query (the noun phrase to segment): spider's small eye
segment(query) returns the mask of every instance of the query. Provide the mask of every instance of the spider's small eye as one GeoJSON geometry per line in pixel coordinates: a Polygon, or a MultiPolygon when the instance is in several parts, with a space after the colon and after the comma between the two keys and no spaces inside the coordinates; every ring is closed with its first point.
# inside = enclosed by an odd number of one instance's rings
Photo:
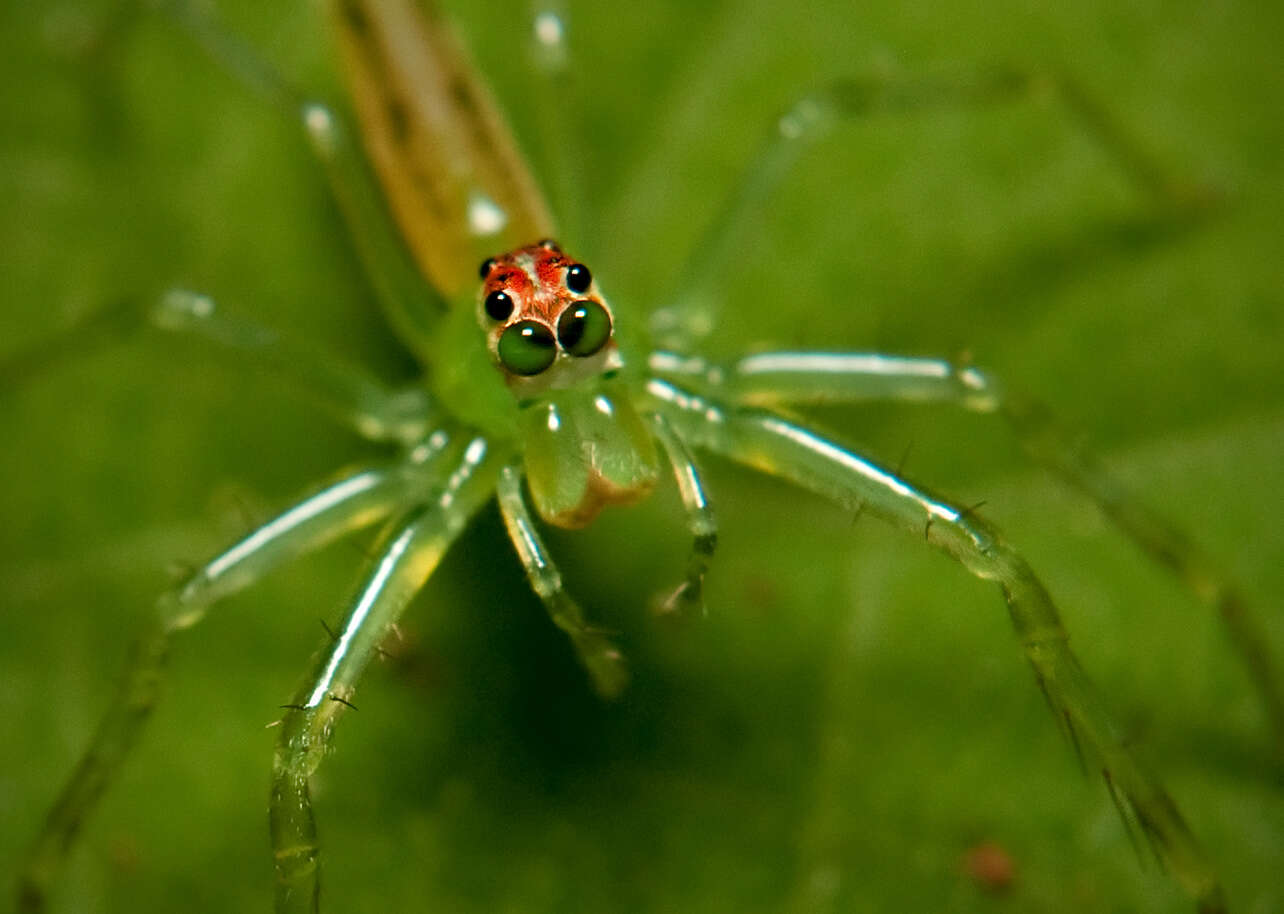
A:
{"type": "Polygon", "coordinates": [[[488,317],[496,321],[504,321],[511,315],[515,307],[512,297],[507,293],[501,290],[496,290],[487,295],[484,302],[484,309],[488,317]]]}
{"type": "Polygon", "coordinates": [[[540,247],[551,252],[561,253],[561,249],[557,242],[552,239],[546,238],[535,243],[540,247]]]}
{"type": "Polygon", "coordinates": [[[482,262],[479,268],[479,275],[481,279],[485,280],[491,271],[497,263],[496,258],[489,258],[482,262]]]}
{"type": "Polygon", "coordinates": [[[593,355],[603,347],[611,336],[611,320],[604,307],[593,300],[581,300],[574,303],[564,311],[558,322],[557,329],[558,340],[563,349],[573,356],[582,357],[593,355]]]}
{"type": "Polygon", "coordinates": [[[551,365],[556,356],[556,348],[552,332],[545,326],[534,321],[524,320],[510,326],[501,335],[498,344],[498,353],[501,364],[509,371],[517,375],[528,376],[539,374],[551,365]]]}
{"type": "Polygon", "coordinates": [[[588,290],[592,282],[592,276],[588,268],[582,264],[574,264],[567,269],[566,278],[566,285],[572,292],[583,293],[588,290]]]}

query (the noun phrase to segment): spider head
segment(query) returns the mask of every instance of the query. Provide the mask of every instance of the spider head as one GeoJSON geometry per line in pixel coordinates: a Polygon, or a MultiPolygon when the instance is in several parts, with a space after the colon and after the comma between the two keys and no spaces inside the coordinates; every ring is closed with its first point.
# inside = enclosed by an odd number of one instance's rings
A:
{"type": "Polygon", "coordinates": [[[622,363],[613,333],[614,323],[610,308],[601,296],[587,267],[564,254],[556,242],[544,240],[486,260],[479,270],[482,282],[477,301],[477,318],[486,335],[491,357],[515,395],[524,399],[550,391],[573,387],[583,379],[619,368],[622,363]]]}

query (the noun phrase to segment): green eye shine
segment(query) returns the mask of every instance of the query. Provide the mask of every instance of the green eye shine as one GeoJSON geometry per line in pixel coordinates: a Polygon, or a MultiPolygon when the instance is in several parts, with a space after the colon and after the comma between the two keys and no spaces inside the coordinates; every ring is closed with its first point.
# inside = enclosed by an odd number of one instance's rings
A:
{"type": "Polygon", "coordinates": [[[591,355],[599,351],[609,339],[611,334],[611,320],[604,307],[593,300],[581,300],[575,302],[564,311],[558,322],[557,329],[557,338],[562,348],[573,356],[582,357],[591,355]]]}
{"type": "Polygon", "coordinates": [[[511,325],[501,335],[498,344],[498,355],[503,366],[514,374],[528,376],[539,374],[551,365],[556,355],[556,347],[552,333],[547,327],[534,321],[524,320],[511,325]]]}

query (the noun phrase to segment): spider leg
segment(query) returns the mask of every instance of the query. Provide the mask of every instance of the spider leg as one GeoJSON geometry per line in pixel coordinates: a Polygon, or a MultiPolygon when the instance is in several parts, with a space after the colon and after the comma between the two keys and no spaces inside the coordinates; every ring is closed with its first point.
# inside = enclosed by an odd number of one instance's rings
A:
{"type": "Polygon", "coordinates": [[[784,182],[807,147],[829,135],[840,124],[886,115],[905,116],[936,110],[980,109],[1046,95],[1053,97],[1147,197],[1164,220],[1207,212],[1218,200],[1218,194],[1209,187],[1170,170],[1065,71],[1034,72],[1011,66],[990,66],[933,78],[915,78],[889,73],[875,73],[859,78],[838,80],[800,97],[772,123],[756,155],[688,256],[662,306],[652,314],[652,335],[664,346],[687,350],[713,332],[719,324],[720,288],[727,273],[734,271],[743,252],[746,231],[758,222],[772,194],[784,182]]]}
{"type": "Polygon", "coordinates": [[[440,319],[445,313],[445,305],[414,265],[396,228],[383,208],[383,198],[346,124],[332,108],[315,101],[299,102],[298,110],[310,145],[325,171],[332,193],[343,215],[351,239],[388,321],[403,342],[422,359],[431,359],[431,351],[427,346],[440,319]]]}
{"type": "Polygon", "coordinates": [[[693,540],[685,580],[673,591],[657,601],[657,610],[662,613],[706,613],[703,590],[704,580],[717,544],[717,522],[691,451],[661,413],[653,413],[647,417],[671,464],[693,540]]]}
{"type": "Polygon", "coordinates": [[[441,420],[423,388],[417,384],[390,391],[361,369],[339,358],[282,336],[271,328],[224,314],[210,297],[178,288],[166,292],[147,315],[151,327],[198,340],[212,354],[224,357],[237,371],[257,370],[285,382],[332,417],[367,440],[410,444],[419,440],[441,420]]]}
{"type": "Polygon", "coordinates": [[[429,437],[404,460],[363,470],[324,487],[240,540],[158,599],[150,620],[135,642],[121,685],[83,756],[61,792],[31,848],[19,881],[19,911],[43,911],[45,898],[79,830],[131,751],[157,700],[172,636],[198,623],[214,603],[242,589],[292,557],[317,549],[347,532],[369,525],[389,514],[413,492],[424,490],[439,471],[442,451],[451,443],[451,435],[442,430],[429,437]]]}
{"type": "Polygon", "coordinates": [[[542,85],[531,94],[542,98],[557,99],[558,103],[545,106],[536,122],[539,135],[539,150],[547,166],[536,170],[546,179],[550,199],[557,201],[559,239],[580,251],[593,240],[593,233],[585,233],[586,207],[584,188],[584,144],[566,140],[584,135],[581,111],[578,72],[571,64],[571,52],[568,37],[568,17],[562,2],[546,2],[532,6],[529,52],[535,75],[542,85]]]}
{"type": "Polygon", "coordinates": [[[366,579],[351,600],[349,614],[334,640],[318,655],[316,666],[290,703],[282,720],[274,758],[270,806],[271,841],[276,865],[276,912],[316,912],[319,886],[317,834],[308,781],[329,748],[337,716],[349,704],[361,674],[416,592],[422,587],[465,524],[494,493],[504,455],[491,454],[484,439],[473,438],[458,455],[443,483],[428,498],[386,524],[366,579]]]}
{"type": "Polygon", "coordinates": [[[1056,716],[1072,731],[1077,747],[1097,757],[1116,797],[1128,808],[1171,868],[1173,875],[1197,901],[1202,912],[1225,911],[1221,889],[1207,859],[1164,788],[1120,741],[1118,728],[1090,686],[1068,644],[1067,636],[1050,596],[1023,558],[976,516],[932,496],[852,452],[769,411],[748,407],[726,406],[655,379],[647,387],[648,396],[689,443],[793,482],[854,511],[859,505],[946,553],[978,578],[995,582],[1001,589],[1021,645],[1056,716]]]}
{"type": "Polygon", "coordinates": [[[1270,640],[1258,616],[1244,600],[1237,586],[1202,548],[1174,525],[1136,498],[1129,489],[1111,475],[1096,456],[1082,447],[1051,415],[1043,404],[1033,399],[1006,396],[998,410],[1011,425],[1026,453],[1048,466],[1097,504],[1108,518],[1156,562],[1168,568],[1191,592],[1219,614],[1235,649],[1241,657],[1273,729],[1277,756],[1284,759],[1284,687],[1277,664],[1268,647],[1270,640]]]}
{"type": "Polygon", "coordinates": [[[1219,614],[1269,719],[1280,755],[1284,757],[1284,694],[1278,669],[1269,651],[1266,630],[1234,585],[1203,550],[1172,524],[1140,501],[1062,426],[1041,402],[1007,392],[989,375],[976,368],[939,359],[899,357],[872,353],[770,352],[749,356],[729,365],[711,366],[701,360],[659,353],[652,356],[651,369],[668,378],[691,384],[739,404],[771,407],[783,404],[847,403],[880,400],[903,402],[942,402],[978,412],[1000,414],[1012,428],[1023,450],[1077,488],[1154,561],[1167,568],[1200,600],[1219,614]]]}
{"type": "Polygon", "coordinates": [[[628,673],[622,653],[603,632],[588,625],[580,607],[565,591],[559,571],[552,561],[536,529],[521,490],[521,474],[517,465],[509,465],[502,470],[497,489],[498,503],[511,540],[526,573],[531,587],[543,603],[553,623],[568,635],[581,662],[589,674],[595,689],[603,697],[612,698],[618,695],[628,683],[628,673]]]}
{"type": "Polygon", "coordinates": [[[345,121],[330,107],[307,97],[246,43],[217,25],[188,0],[162,0],[159,8],[194,38],[201,47],[233,76],[288,117],[297,119],[311,150],[322,167],[370,283],[388,321],[401,339],[422,359],[428,355],[422,343],[428,339],[447,306],[420,275],[383,203],[383,197],[345,121]]]}
{"type": "Polygon", "coordinates": [[[124,300],[96,309],[61,331],[4,355],[0,360],[0,396],[19,390],[40,375],[63,364],[73,363],[102,349],[107,348],[137,333],[145,320],[138,303],[132,300],[124,300]]]}
{"type": "Polygon", "coordinates": [[[267,326],[223,314],[211,297],[184,289],[170,289],[153,301],[131,300],[94,311],[69,328],[0,360],[0,391],[13,391],[32,381],[37,375],[136,334],[153,331],[188,339],[203,347],[202,353],[222,358],[237,372],[256,371],[280,382],[365,439],[410,444],[420,439],[438,421],[425,390],[417,384],[392,391],[358,367],[299,342],[289,341],[267,326]]]}

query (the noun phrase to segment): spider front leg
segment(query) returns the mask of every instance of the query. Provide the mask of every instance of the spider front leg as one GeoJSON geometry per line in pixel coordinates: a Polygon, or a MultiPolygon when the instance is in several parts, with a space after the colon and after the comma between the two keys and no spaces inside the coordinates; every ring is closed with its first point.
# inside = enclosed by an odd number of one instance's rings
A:
{"type": "Polygon", "coordinates": [[[516,464],[504,468],[500,476],[497,489],[498,502],[507,530],[533,590],[543,603],[553,623],[568,635],[582,664],[589,673],[596,691],[603,697],[612,698],[618,695],[627,684],[628,674],[621,651],[602,632],[588,626],[580,606],[565,592],[559,571],[549,557],[528,510],[521,489],[521,472],[516,464]]]}
{"type": "Polygon", "coordinates": [[[1147,506],[1108,472],[1097,457],[1083,448],[1039,401],[1007,392],[993,377],[977,368],[940,359],[890,356],[876,353],[769,352],[756,354],[727,365],[712,366],[699,359],[658,352],[651,357],[651,370],[671,379],[691,383],[739,404],[764,406],[881,401],[952,404],[975,412],[1000,414],[1012,428],[1022,449],[1087,496],[1115,525],[1157,563],[1168,568],[1196,597],[1218,613],[1259,697],[1273,732],[1278,756],[1284,757],[1284,691],[1263,625],[1240,595],[1237,588],[1195,542],[1147,506]]]}
{"type": "Polygon", "coordinates": [[[714,553],[717,541],[717,523],[692,454],[680,436],[676,434],[663,415],[656,413],[647,417],[672,467],[693,540],[685,579],[674,591],[656,601],[657,611],[663,613],[705,613],[704,592],[704,578],[714,553]]]}
{"type": "Polygon", "coordinates": [[[367,576],[353,598],[348,616],[334,641],[320,655],[316,666],[285,711],[274,757],[270,809],[270,826],[276,876],[276,911],[280,914],[318,910],[319,873],[318,868],[319,846],[308,781],[329,748],[337,715],[349,706],[359,678],[389,632],[471,517],[493,495],[505,455],[493,453],[484,438],[474,438],[455,455],[456,461],[430,496],[396,517],[385,528],[367,576]]]}
{"type": "Polygon", "coordinates": [[[1225,905],[1215,873],[1166,791],[1119,739],[1119,729],[1098,699],[1069,648],[1067,636],[1049,594],[1021,556],[1001,539],[995,530],[966,511],[934,497],[850,451],[767,410],[724,405],[657,379],[648,383],[647,392],[656,409],[664,413],[679,434],[690,443],[807,488],[851,510],[865,510],[917,535],[961,564],[972,575],[1000,586],[1021,645],[1059,722],[1068,729],[1077,747],[1089,751],[1097,761],[1126,821],[1135,820],[1180,883],[1197,901],[1201,912],[1223,912],[1225,905]]]}
{"type": "Polygon", "coordinates": [[[453,445],[452,435],[444,430],[430,436],[405,460],[355,473],[325,487],[239,541],[158,599],[150,622],[135,642],[120,688],[32,846],[19,881],[19,911],[43,911],[46,897],[78,832],[128,756],[158,698],[172,636],[198,623],[214,603],[243,589],[285,561],[318,548],[348,532],[373,523],[395,510],[416,492],[425,490],[438,474],[444,450],[453,445]]]}

